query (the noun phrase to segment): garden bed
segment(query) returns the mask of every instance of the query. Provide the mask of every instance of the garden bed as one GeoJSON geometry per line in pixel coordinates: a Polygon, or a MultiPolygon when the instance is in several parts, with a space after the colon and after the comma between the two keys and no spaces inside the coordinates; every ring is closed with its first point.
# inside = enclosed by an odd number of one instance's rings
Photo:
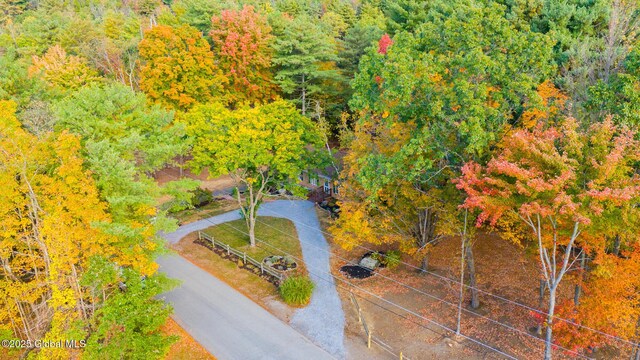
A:
{"type": "Polygon", "coordinates": [[[203,246],[212,251],[216,254],[222,258],[236,263],[239,269],[242,269],[250,272],[268,281],[276,286],[278,286],[280,282],[280,277],[273,276],[273,275],[262,270],[260,267],[248,262],[244,263],[243,258],[218,246],[214,246],[211,242],[203,238],[196,238],[193,242],[197,244],[203,246]]]}
{"type": "MultiPolygon", "coordinates": [[[[302,259],[302,251],[294,224],[287,219],[261,216],[257,218],[256,229],[257,246],[250,247],[249,237],[246,233],[246,222],[242,219],[236,220],[210,227],[201,232],[211,237],[252,258],[260,262],[270,256],[281,256],[285,253],[277,253],[276,249],[280,249],[290,255],[296,261],[296,268],[288,271],[293,274],[305,274],[304,264],[297,259],[302,259]],[[265,246],[264,242],[270,244],[265,246]]],[[[278,285],[278,278],[264,273],[259,266],[244,263],[241,257],[217,246],[213,247],[210,241],[197,239],[192,241],[200,248],[205,248],[207,252],[212,251],[220,258],[236,264],[235,268],[239,268],[273,284],[278,285]]]]}

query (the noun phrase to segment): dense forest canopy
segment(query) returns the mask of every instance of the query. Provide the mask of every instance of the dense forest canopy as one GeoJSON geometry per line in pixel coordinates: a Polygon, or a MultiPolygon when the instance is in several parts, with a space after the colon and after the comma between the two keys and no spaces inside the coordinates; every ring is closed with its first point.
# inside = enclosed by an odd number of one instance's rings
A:
{"type": "Polygon", "coordinates": [[[640,81],[639,2],[632,0],[97,0],[0,0],[0,319],[0,337],[22,339],[84,338],[88,345],[81,349],[50,348],[28,353],[32,358],[63,359],[78,355],[88,358],[162,358],[173,340],[158,331],[172,309],[155,297],[173,285],[157,270],[156,257],[166,250],[157,232],[171,230],[177,224],[157,201],[162,195],[183,200],[198,184],[180,179],[159,187],[152,174],[186,155],[190,169],[209,168],[211,175],[232,174],[251,191],[243,206],[249,228],[266,187],[292,185],[301,170],[328,161],[318,150],[340,144],[344,152],[339,201],[342,211],[330,229],[338,243],[348,249],[362,243],[385,244],[397,248],[427,271],[430,250],[447,236],[461,233],[473,308],[479,306],[473,258],[474,237],[467,224],[500,231],[505,239],[536,250],[545,297],[547,358],[552,358],[552,343],[583,351],[607,344],[608,338],[554,320],[554,313],[634,343],[640,342],[640,182],[639,171],[640,81]],[[575,299],[556,299],[557,288],[568,271],[576,271],[575,299]]]}

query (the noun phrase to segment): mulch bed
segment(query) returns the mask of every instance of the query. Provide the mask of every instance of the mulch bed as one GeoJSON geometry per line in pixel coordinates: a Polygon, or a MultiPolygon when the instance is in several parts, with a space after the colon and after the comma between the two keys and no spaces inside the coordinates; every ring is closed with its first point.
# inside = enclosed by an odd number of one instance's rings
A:
{"type": "Polygon", "coordinates": [[[210,250],[222,258],[236,263],[238,266],[238,268],[248,271],[273,284],[277,287],[279,284],[279,279],[267,273],[261,273],[260,267],[255,266],[249,263],[244,264],[241,258],[231,253],[228,254],[225,250],[218,247],[214,247],[211,242],[204,239],[194,239],[194,243],[202,246],[210,250]]]}
{"type": "Polygon", "coordinates": [[[363,267],[354,265],[348,265],[340,267],[340,271],[347,276],[347,278],[354,279],[352,278],[362,279],[367,278],[373,275],[373,271],[363,267]]]}

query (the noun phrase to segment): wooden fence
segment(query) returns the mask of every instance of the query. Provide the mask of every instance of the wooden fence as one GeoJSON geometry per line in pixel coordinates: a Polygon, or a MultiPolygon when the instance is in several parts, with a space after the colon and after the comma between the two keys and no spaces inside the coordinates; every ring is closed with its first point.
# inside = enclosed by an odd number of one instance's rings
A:
{"type": "Polygon", "coordinates": [[[225,243],[215,239],[211,236],[207,234],[202,232],[198,232],[198,236],[200,240],[205,240],[210,241],[214,248],[217,247],[227,252],[228,256],[232,254],[236,256],[243,261],[243,264],[250,264],[260,269],[261,274],[267,274],[276,278],[281,282],[284,278],[284,274],[281,272],[269,266],[265,266],[262,261],[259,261],[251,257],[245,253],[232,247],[225,243]]]}
{"type": "Polygon", "coordinates": [[[362,324],[365,333],[367,337],[367,347],[371,349],[371,344],[374,343],[385,351],[401,360],[411,360],[405,356],[400,352],[396,354],[391,347],[383,342],[372,335],[372,330],[368,324],[363,316],[361,308],[355,296],[351,291],[349,292],[351,300],[355,307],[359,323],[362,324]]]}

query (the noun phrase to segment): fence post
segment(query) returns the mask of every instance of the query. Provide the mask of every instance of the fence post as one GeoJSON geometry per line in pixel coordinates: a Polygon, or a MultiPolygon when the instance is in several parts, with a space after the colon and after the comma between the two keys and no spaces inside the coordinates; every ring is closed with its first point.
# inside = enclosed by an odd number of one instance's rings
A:
{"type": "Polygon", "coordinates": [[[227,253],[229,256],[230,254],[230,246],[227,244],[226,243],[227,253]]]}
{"type": "Polygon", "coordinates": [[[264,272],[264,270],[263,263],[260,263],[261,274],[265,273],[264,272]]]}
{"type": "Polygon", "coordinates": [[[371,348],[371,331],[369,331],[368,334],[367,347],[370,348],[371,348]]]}
{"type": "Polygon", "coordinates": [[[246,265],[247,261],[246,260],[246,252],[243,252],[243,265],[246,265]]]}
{"type": "Polygon", "coordinates": [[[359,324],[362,324],[362,320],[361,313],[359,306],[357,303],[357,301],[354,296],[352,291],[350,289],[350,294],[352,302],[356,308],[356,311],[358,319],[359,324]]]}

